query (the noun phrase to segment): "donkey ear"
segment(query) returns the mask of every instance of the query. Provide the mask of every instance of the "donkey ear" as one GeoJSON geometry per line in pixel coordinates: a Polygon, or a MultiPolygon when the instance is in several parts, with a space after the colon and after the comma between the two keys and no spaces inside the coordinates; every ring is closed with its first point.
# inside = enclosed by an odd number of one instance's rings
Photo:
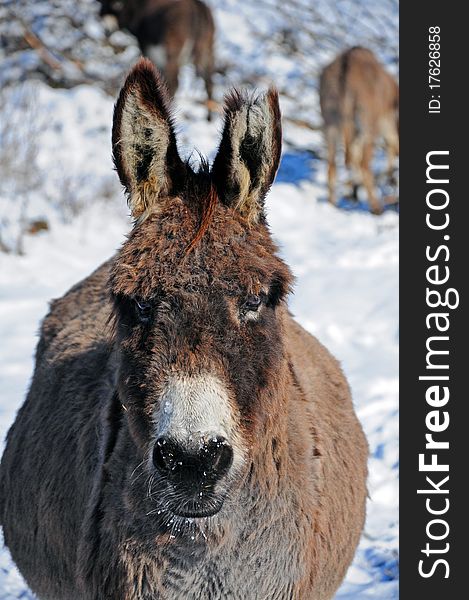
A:
{"type": "Polygon", "coordinates": [[[277,91],[271,88],[266,94],[250,98],[235,90],[225,98],[225,119],[221,141],[212,169],[212,176],[219,197],[224,204],[236,208],[250,223],[257,222],[262,217],[265,197],[273,182],[278,168],[281,151],[281,118],[277,91]]]}
{"type": "Polygon", "coordinates": [[[114,163],[121,182],[125,187],[132,216],[137,219],[142,217],[157,201],[159,197],[176,193],[177,183],[181,184],[184,180],[185,166],[178,153],[168,96],[160,76],[151,62],[147,59],[140,59],[129,74],[121,91],[114,109],[112,140],[114,163]]]}

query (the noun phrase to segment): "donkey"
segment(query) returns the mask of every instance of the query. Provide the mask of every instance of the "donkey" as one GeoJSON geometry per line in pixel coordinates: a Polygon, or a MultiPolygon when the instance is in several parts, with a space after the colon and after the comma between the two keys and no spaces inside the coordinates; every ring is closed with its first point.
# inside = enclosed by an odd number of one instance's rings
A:
{"type": "Polygon", "coordinates": [[[107,0],[101,0],[101,16],[111,15],[116,17],[120,28],[129,30],[137,39],[142,54],[152,60],[165,76],[169,93],[173,97],[178,87],[179,70],[182,65],[190,61],[194,64],[197,75],[203,79],[208,99],[208,120],[211,120],[211,110],[213,103],[214,40],[215,28],[213,17],[210,8],[200,0],[107,0]]]}
{"type": "Polygon", "coordinates": [[[323,117],[328,159],[328,176],[329,198],[331,203],[336,204],[336,161],[337,147],[343,137],[346,167],[351,171],[354,179],[353,194],[356,199],[358,186],[357,181],[364,184],[372,212],[379,215],[382,211],[382,206],[376,195],[374,178],[371,168],[375,142],[380,135],[386,144],[388,159],[388,178],[392,180],[395,159],[399,153],[399,88],[397,83],[379,62],[370,50],[359,47],[353,47],[340,55],[322,71],[319,90],[321,111],[323,117]]]}
{"type": "Polygon", "coordinates": [[[1,467],[1,519],[7,546],[30,587],[41,600],[83,600],[330,600],[341,582],[358,543],[365,515],[367,444],[352,405],[349,387],[335,358],[291,318],[285,302],[292,283],[291,271],[278,256],[266,222],[264,200],[277,172],[281,150],[281,120],[276,90],[254,97],[234,91],[225,98],[224,123],[219,149],[210,170],[206,163],[197,171],[179,157],[171,114],[161,81],[151,62],[142,58],[129,74],[115,107],[112,139],[115,164],[136,223],[117,254],[58,300],[54,300],[42,326],[30,392],[9,432],[1,467]]]}

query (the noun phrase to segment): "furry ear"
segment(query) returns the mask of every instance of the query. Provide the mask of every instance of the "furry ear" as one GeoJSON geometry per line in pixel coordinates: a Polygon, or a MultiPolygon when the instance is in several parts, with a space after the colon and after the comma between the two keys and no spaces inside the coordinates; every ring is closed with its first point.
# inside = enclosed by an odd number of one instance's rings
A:
{"type": "Polygon", "coordinates": [[[278,168],[281,151],[281,118],[277,91],[271,88],[266,94],[256,97],[248,97],[235,90],[225,98],[225,116],[223,132],[218,151],[212,167],[212,176],[219,197],[223,203],[240,211],[250,223],[258,222],[262,217],[265,197],[273,182],[278,168]]]}
{"type": "Polygon", "coordinates": [[[142,218],[161,196],[176,194],[178,186],[184,181],[185,167],[178,153],[175,134],[166,90],[158,72],[150,61],[142,58],[131,70],[120,93],[114,109],[112,140],[114,162],[121,182],[125,187],[132,216],[137,219],[142,218]]]}

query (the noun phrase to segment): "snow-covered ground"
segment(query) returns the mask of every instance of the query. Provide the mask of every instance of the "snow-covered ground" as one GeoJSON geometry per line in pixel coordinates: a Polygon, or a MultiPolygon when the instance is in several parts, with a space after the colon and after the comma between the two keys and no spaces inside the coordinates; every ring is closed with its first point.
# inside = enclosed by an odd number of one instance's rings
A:
{"type": "MultiPolygon", "coordinates": [[[[336,598],[340,600],[393,599],[398,597],[398,257],[398,213],[388,209],[380,218],[372,216],[360,206],[349,211],[335,208],[326,203],[325,163],[313,157],[323,151],[320,133],[294,125],[288,119],[284,124],[284,152],[280,172],[268,198],[267,207],[272,231],[298,280],[289,304],[297,319],[339,358],[349,379],[355,404],[370,444],[368,513],[365,529],[355,560],[336,598]]],[[[111,164],[110,134],[113,100],[98,88],[85,85],[69,90],[53,90],[39,82],[27,82],[27,96],[34,99],[34,112],[27,118],[35,120],[34,132],[37,148],[35,167],[40,175],[37,190],[29,189],[27,207],[17,200],[15,188],[0,190],[0,217],[6,242],[14,241],[23,209],[28,219],[46,217],[51,230],[23,238],[23,255],[0,253],[0,448],[25,394],[33,369],[33,356],[40,319],[46,314],[49,299],[59,296],[108,257],[120,246],[130,226],[124,199],[111,164]]],[[[220,118],[209,124],[205,120],[205,109],[196,99],[203,100],[203,89],[189,68],[184,71],[177,101],[179,144],[182,155],[192,155],[194,147],[213,158],[220,129],[220,118]]],[[[216,15],[221,38],[227,40],[225,55],[233,56],[239,48],[237,71],[243,71],[243,59],[264,62],[242,18],[232,0],[218,0],[222,9],[216,15]]],[[[0,599],[33,599],[0,541],[0,599]]],[[[267,76],[258,80],[261,86],[275,79],[281,88],[296,77],[292,63],[270,56],[267,76]]],[[[295,101],[289,96],[280,96],[284,113],[295,117],[295,101]]],[[[301,115],[311,105],[318,104],[313,87],[302,99],[301,115]]],[[[219,80],[216,90],[218,100],[224,92],[219,80]]],[[[317,110],[312,107],[313,121],[317,120],[317,110]]]]}

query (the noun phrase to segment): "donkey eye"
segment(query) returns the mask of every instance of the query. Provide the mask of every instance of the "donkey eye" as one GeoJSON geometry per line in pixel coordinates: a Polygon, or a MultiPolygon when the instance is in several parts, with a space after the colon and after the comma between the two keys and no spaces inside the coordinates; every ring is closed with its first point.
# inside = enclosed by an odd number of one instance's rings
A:
{"type": "Polygon", "coordinates": [[[262,302],[262,300],[260,296],[256,295],[248,295],[245,301],[242,306],[242,309],[245,311],[257,312],[262,302]]]}
{"type": "Polygon", "coordinates": [[[139,319],[142,323],[147,323],[150,321],[152,314],[152,306],[150,302],[141,300],[134,300],[136,309],[137,315],[139,319]]]}

